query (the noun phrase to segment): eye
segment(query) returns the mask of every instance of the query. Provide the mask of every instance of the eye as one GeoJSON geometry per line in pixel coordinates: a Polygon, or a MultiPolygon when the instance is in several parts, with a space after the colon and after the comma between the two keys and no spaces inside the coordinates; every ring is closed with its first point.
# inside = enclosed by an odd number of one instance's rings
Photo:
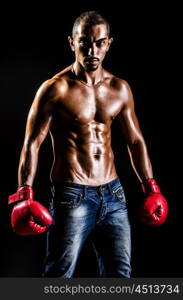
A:
{"type": "Polygon", "coordinates": [[[79,45],[82,47],[87,47],[88,46],[88,42],[84,40],[80,40],[82,41],[79,41],[79,45]]]}
{"type": "Polygon", "coordinates": [[[99,47],[104,46],[106,44],[106,40],[100,40],[96,42],[96,46],[99,47]]]}

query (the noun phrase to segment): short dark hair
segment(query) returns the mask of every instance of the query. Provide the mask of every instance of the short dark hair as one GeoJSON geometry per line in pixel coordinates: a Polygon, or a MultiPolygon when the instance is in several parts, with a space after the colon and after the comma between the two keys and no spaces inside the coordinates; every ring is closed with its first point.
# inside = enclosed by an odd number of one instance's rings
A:
{"type": "Polygon", "coordinates": [[[102,24],[106,24],[108,36],[110,35],[110,27],[108,22],[105,17],[104,17],[97,11],[86,11],[88,12],[84,12],[78,17],[77,18],[74,23],[72,31],[72,36],[73,38],[77,30],[78,25],[82,22],[87,25],[90,26],[102,24]]]}

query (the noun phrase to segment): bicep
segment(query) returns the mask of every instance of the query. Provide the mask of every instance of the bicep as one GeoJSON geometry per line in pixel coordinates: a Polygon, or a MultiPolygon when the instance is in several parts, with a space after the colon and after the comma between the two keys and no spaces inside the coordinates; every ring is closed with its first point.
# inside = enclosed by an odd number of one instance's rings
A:
{"type": "Polygon", "coordinates": [[[118,115],[118,119],[120,124],[120,126],[122,133],[124,136],[126,141],[129,145],[132,144],[137,143],[135,142],[143,139],[143,138],[138,119],[135,112],[133,96],[130,89],[128,88],[126,95],[127,95],[125,101],[125,102],[121,111],[118,115]]]}
{"type": "Polygon", "coordinates": [[[52,114],[51,105],[48,100],[47,97],[46,93],[42,93],[38,92],[33,102],[29,111],[26,124],[25,137],[24,144],[25,146],[31,143],[34,143],[39,147],[47,135],[52,119],[52,114]]]}
{"type": "Polygon", "coordinates": [[[28,115],[26,126],[25,138],[25,142],[36,142],[38,145],[42,143],[46,136],[48,132],[50,125],[52,117],[48,114],[42,111],[40,111],[36,109],[33,107],[31,107],[31,108],[28,115]]]}

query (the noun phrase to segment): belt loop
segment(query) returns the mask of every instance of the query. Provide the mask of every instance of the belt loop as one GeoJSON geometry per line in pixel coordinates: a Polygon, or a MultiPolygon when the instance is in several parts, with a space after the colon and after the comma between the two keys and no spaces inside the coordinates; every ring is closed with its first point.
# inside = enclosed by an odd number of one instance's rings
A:
{"type": "Polygon", "coordinates": [[[97,192],[100,197],[102,194],[102,189],[100,184],[98,187],[97,185],[97,192]]]}
{"type": "Polygon", "coordinates": [[[84,186],[83,190],[84,194],[83,197],[86,198],[87,198],[87,187],[89,186],[85,185],[84,186]]]}
{"type": "Polygon", "coordinates": [[[108,185],[108,189],[111,195],[113,194],[113,191],[110,183],[108,183],[107,187],[108,185]]]}

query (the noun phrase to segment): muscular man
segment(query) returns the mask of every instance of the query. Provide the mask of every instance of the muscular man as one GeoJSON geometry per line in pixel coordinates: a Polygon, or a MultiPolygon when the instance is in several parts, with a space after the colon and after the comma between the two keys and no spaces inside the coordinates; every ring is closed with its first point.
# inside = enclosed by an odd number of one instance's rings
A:
{"type": "Polygon", "coordinates": [[[73,64],[42,84],[37,93],[33,102],[28,116],[24,143],[20,159],[18,177],[19,189],[10,199],[11,204],[19,200],[12,212],[12,223],[14,230],[20,234],[30,234],[30,222],[25,221],[25,216],[31,216],[34,227],[38,226],[39,230],[34,229],[33,234],[45,231],[51,223],[53,217],[53,223],[47,232],[48,238],[45,268],[43,276],[50,277],[72,277],[75,269],[79,253],[87,237],[95,232],[102,237],[95,244],[96,249],[103,260],[106,277],[130,277],[131,271],[131,252],[130,227],[124,190],[116,172],[113,151],[111,145],[111,126],[113,119],[117,118],[122,132],[126,140],[133,168],[142,185],[145,198],[141,207],[141,219],[148,224],[159,225],[165,221],[167,213],[167,203],[154,179],[151,164],[144,139],[135,113],[132,92],[127,82],[111,74],[102,67],[102,63],[109,49],[112,42],[110,35],[108,22],[98,13],[93,11],[81,14],[74,23],[72,35],[68,39],[72,50],[75,54],[75,60],[73,64]],[[51,137],[54,156],[50,177],[53,198],[50,205],[50,214],[42,206],[37,214],[32,209],[32,205],[36,203],[36,210],[39,203],[33,200],[32,189],[37,167],[39,150],[48,133],[51,137]]]}

